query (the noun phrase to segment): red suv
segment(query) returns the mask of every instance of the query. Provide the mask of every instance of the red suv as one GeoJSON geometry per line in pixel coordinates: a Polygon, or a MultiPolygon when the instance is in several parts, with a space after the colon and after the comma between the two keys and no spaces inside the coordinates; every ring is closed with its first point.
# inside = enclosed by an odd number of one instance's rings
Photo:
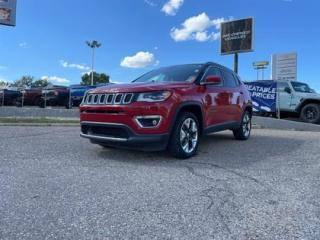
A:
{"type": "Polygon", "coordinates": [[[181,65],[161,68],[145,74],[129,84],[118,84],[94,89],[87,92],[80,107],[81,136],[89,139],[93,143],[106,147],[119,147],[150,151],[157,151],[167,149],[177,158],[187,158],[193,156],[197,151],[200,137],[217,131],[232,130],[235,138],[239,140],[246,140],[250,137],[251,127],[252,103],[247,89],[234,72],[220,65],[213,63],[195,64],[181,65]]]}

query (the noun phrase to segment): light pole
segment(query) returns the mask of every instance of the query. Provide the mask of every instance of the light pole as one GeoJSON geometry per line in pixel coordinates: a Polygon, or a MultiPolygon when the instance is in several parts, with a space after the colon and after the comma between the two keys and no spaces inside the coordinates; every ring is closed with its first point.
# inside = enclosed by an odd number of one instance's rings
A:
{"type": "Polygon", "coordinates": [[[92,42],[88,41],[86,43],[92,50],[92,62],[91,77],[91,84],[93,87],[94,73],[94,68],[95,48],[97,48],[101,47],[101,43],[97,42],[99,41],[93,40],[92,42]]]}

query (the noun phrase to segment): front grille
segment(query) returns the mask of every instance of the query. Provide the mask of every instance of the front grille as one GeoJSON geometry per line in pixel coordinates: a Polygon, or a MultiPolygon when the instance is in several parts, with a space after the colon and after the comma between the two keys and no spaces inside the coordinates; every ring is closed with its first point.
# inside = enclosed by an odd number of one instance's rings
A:
{"type": "Polygon", "coordinates": [[[98,126],[86,125],[82,125],[81,128],[82,133],[88,135],[100,136],[105,137],[119,138],[128,139],[129,137],[129,133],[124,129],[120,127],[112,126],[98,126]]]}
{"type": "Polygon", "coordinates": [[[132,103],[134,98],[134,94],[132,93],[111,93],[107,94],[87,94],[83,101],[83,104],[90,105],[126,105],[132,103]]]}

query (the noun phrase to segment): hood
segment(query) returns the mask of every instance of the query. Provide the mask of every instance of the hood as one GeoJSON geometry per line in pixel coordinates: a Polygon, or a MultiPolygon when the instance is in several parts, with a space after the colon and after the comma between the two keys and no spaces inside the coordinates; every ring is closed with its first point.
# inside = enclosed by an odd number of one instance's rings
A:
{"type": "Polygon", "coordinates": [[[191,87],[194,83],[184,82],[157,82],[159,83],[151,82],[148,82],[144,83],[137,83],[119,84],[115,84],[97,88],[89,91],[91,92],[89,93],[135,93],[140,92],[157,91],[174,89],[179,88],[187,88],[191,87]]]}
{"type": "Polygon", "coordinates": [[[300,93],[298,94],[301,98],[306,99],[316,99],[320,100],[320,94],[314,93],[300,93]]]}

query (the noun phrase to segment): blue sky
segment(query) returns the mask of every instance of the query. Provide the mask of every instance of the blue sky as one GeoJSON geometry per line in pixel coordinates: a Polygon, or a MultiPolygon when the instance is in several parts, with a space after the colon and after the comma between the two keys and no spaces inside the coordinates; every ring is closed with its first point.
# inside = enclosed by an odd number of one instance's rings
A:
{"type": "Polygon", "coordinates": [[[102,43],[102,47],[97,51],[95,71],[108,73],[113,81],[124,82],[132,80],[141,74],[156,67],[175,64],[214,61],[232,68],[233,56],[221,56],[219,52],[218,24],[221,19],[236,19],[251,16],[255,18],[255,52],[240,54],[239,75],[245,80],[253,80],[257,77],[251,62],[259,60],[270,60],[273,53],[283,53],[296,51],[298,55],[298,80],[307,82],[316,89],[320,91],[320,46],[318,39],[320,38],[319,17],[320,1],[314,0],[171,0],[171,6],[168,0],[22,0],[18,0],[17,19],[17,27],[0,26],[0,80],[12,81],[24,75],[32,75],[38,78],[46,76],[54,82],[62,84],[79,83],[82,74],[88,71],[91,63],[91,50],[85,45],[85,41],[95,39],[102,43]],[[191,18],[189,22],[183,23],[191,18]]]}

